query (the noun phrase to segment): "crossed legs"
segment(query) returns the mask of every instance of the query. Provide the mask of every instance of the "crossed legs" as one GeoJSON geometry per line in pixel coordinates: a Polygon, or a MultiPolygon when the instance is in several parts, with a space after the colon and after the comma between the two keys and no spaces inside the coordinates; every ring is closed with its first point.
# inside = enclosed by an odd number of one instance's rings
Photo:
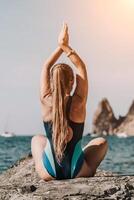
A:
{"type": "MultiPolygon", "coordinates": [[[[100,137],[90,141],[83,149],[85,156],[85,160],[83,164],[81,169],[75,178],[80,177],[87,177],[94,176],[94,175],[96,172],[97,168],[100,164],[101,162],[104,158],[106,154],[108,148],[108,144],[105,138],[100,137]]],[[[35,164],[35,168],[37,172],[41,178],[47,181],[55,179],[45,170],[45,169],[42,165],[41,161],[42,159],[42,155],[47,142],[47,138],[45,136],[41,135],[37,135],[33,137],[31,143],[31,148],[33,157],[35,164]]]]}

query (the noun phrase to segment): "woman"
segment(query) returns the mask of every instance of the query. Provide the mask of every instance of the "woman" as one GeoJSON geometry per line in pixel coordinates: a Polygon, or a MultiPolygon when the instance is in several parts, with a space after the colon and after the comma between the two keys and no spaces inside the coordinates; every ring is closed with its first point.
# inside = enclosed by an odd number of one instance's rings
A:
{"type": "Polygon", "coordinates": [[[82,150],[81,146],[81,142],[86,114],[86,106],[88,91],[88,79],[87,74],[86,67],[84,63],[78,55],[69,45],[69,37],[67,24],[63,24],[63,26],[58,39],[58,47],[53,53],[46,61],[43,67],[41,75],[40,92],[40,100],[41,104],[43,121],[46,134],[45,136],[39,135],[33,137],[31,145],[33,158],[35,162],[35,166],[36,170],[41,178],[47,181],[54,179],[67,179],[79,177],[85,177],[94,176],[96,170],[100,163],[103,159],[106,153],[108,147],[107,142],[104,138],[100,138],[94,139],[87,144],[82,150]],[[55,64],[55,63],[62,53],[65,53],[70,60],[74,65],[77,68],[78,72],[76,75],[76,87],[74,92],[72,96],[70,94],[72,90],[74,82],[74,74],[72,69],[69,65],[62,63],[55,64]]]}

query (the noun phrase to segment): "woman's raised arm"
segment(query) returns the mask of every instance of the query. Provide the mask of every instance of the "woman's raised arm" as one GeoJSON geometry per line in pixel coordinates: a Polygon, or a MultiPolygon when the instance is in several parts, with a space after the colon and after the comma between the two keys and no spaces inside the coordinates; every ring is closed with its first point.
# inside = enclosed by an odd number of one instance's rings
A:
{"type": "Polygon", "coordinates": [[[85,106],[86,100],[87,102],[88,90],[88,80],[86,67],[84,63],[77,53],[70,47],[68,43],[69,43],[69,40],[68,27],[66,23],[65,26],[66,31],[64,35],[64,38],[66,38],[68,42],[67,43],[62,40],[62,38],[59,38],[59,45],[60,47],[66,54],[70,59],[71,61],[75,66],[78,70],[78,73],[76,75],[76,88],[73,95],[74,98],[73,98],[77,103],[80,102],[80,106],[83,105],[85,106]]]}
{"type": "Polygon", "coordinates": [[[51,94],[50,79],[50,70],[53,65],[57,60],[59,58],[63,51],[60,47],[57,47],[55,51],[52,54],[45,62],[42,69],[41,73],[40,84],[40,99],[42,102],[46,95],[47,96],[49,94],[51,94]]]}
{"type": "MultiPolygon", "coordinates": [[[[40,100],[43,101],[46,96],[51,94],[50,79],[50,70],[51,68],[60,56],[61,55],[63,51],[59,45],[54,52],[52,54],[45,62],[43,66],[42,73],[41,71],[40,87],[40,100]]],[[[67,27],[65,23],[64,22],[61,30],[61,31],[59,35],[58,42],[61,41],[65,44],[67,45],[68,43],[68,38],[67,27]]]]}
{"type": "Polygon", "coordinates": [[[67,55],[78,70],[77,74],[76,75],[76,88],[74,92],[74,96],[77,97],[77,103],[78,101],[79,100],[83,103],[85,104],[87,100],[88,92],[88,80],[86,66],[82,60],[76,52],[77,51],[74,51],[69,45],[61,44],[63,43],[59,44],[62,49],[67,55]]]}

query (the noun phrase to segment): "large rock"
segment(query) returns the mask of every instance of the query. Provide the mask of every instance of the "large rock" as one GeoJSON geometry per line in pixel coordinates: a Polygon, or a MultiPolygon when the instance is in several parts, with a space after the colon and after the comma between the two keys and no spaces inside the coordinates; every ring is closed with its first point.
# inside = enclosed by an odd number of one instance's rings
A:
{"type": "Polygon", "coordinates": [[[97,108],[95,112],[93,117],[92,128],[92,133],[98,134],[101,135],[116,135],[124,137],[129,136],[134,136],[134,100],[132,103],[130,107],[126,116],[120,116],[120,114],[118,119],[117,119],[114,114],[109,102],[107,99],[108,98],[103,98],[99,103],[97,108]]]}
{"type": "Polygon", "coordinates": [[[97,108],[95,112],[93,117],[92,128],[92,133],[103,134],[112,134],[114,133],[114,129],[121,124],[124,119],[124,117],[120,117],[118,120],[116,119],[111,106],[110,105],[109,100],[108,102],[107,98],[103,98],[99,103],[97,108]]]}
{"type": "Polygon", "coordinates": [[[133,100],[131,105],[128,111],[127,116],[134,116],[134,100],[133,100]]]}
{"type": "Polygon", "coordinates": [[[120,133],[124,133],[129,136],[134,136],[134,101],[133,101],[129,109],[127,114],[126,115],[124,120],[123,121],[114,131],[116,134],[120,133]]]}
{"type": "Polygon", "coordinates": [[[118,176],[108,172],[98,170],[95,177],[83,177],[74,179],[62,180],[54,180],[47,182],[40,179],[35,171],[33,160],[31,157],[28,157],[23,160],[17,163],[17,165],[12,168],[8,170],[0,176],[0,200],[48,200],[46,199],[53,200],[57,199],[68,200],[83,200],[90,199],[88,200],[96,199],[100,200],[105,199],[120,199],[125,200],[134,199],[134,176],[118,176]]]}

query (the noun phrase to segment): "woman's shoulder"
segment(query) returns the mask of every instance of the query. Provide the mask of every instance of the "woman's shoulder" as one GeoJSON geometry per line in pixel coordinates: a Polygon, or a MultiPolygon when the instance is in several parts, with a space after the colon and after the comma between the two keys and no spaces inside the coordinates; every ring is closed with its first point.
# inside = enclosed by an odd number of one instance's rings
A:
{"type": "Polygon", "coordinates": [[[73,97],[75,96],[70,96],[70,100],[69,105],[70,108],[68,109],[69,113],[68,116],[69,114],[69,118],[71,122],[77,124],[75,123],[79,124],[83,124],[85,120],[86,112],[86,106],[84,105],[80,105],[79,99],[78,101],[73,97]]]}

